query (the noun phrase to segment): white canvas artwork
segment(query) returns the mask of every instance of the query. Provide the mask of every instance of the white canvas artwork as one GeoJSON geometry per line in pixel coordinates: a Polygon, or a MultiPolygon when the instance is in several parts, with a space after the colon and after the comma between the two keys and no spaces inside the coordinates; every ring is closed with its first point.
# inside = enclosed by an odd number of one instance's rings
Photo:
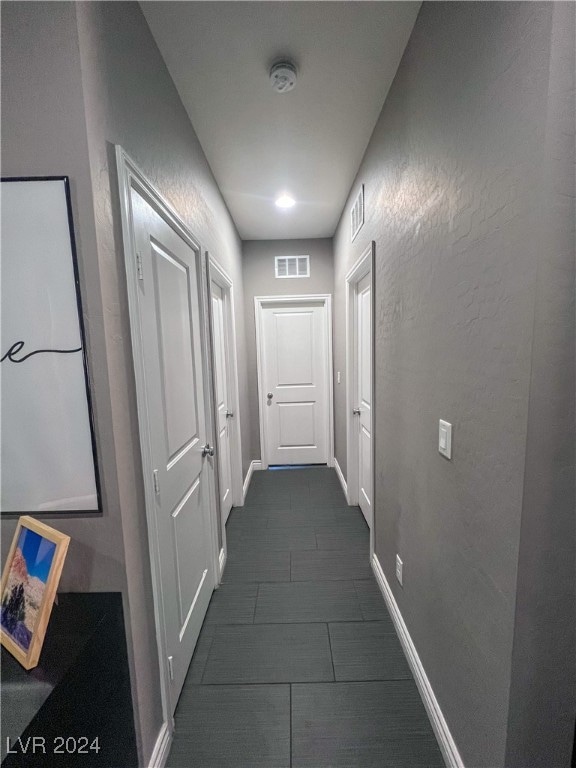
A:
{"type": "Polygon", "coordinates": [[[1,186],[1,318],[0,377],[1,399],[0,508],[3,513],[99,511],[99,501],[94,443],[86,368],[68,180],[63,177],[46,179],[3,179],[1,186]]]}

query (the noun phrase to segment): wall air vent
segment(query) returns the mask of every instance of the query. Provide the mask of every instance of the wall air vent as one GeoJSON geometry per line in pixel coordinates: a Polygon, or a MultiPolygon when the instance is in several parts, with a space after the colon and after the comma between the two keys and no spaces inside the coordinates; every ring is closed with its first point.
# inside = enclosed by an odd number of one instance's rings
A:
{"type": "Polygon", "coordinates": [[[308,254],[301,256],[289,256],[275,257],[275,274],[276,278],[306,278],[310,276],[310,266],[308,254]]]}
{"type": "Polygon", "coordinates": [[[351,222],[351,240],[353,242],[364,223],[364,185],[362,184],[353,204],[350,212],[351,222]]]}

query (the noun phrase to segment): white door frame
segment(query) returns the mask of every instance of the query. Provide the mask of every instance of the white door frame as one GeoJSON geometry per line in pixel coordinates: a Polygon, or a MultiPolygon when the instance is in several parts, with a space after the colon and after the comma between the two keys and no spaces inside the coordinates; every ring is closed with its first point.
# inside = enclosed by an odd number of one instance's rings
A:
{"type": "MultiPolygon", "coordinates": [[[[237,346],[235,316],[234,291],[233,283],[227,272],[212,255],[208,254],[209,284],[212,280],[219,286],[223,294],[225,333],[224,341],[226,354],[227,388],[230,399],[229,405],[234,415],[229,424],[230,431],[232,492],[234,506],[243,506],[243,496],[242,450],[239,402],[239,385],[237,359],[237,346]]],[[[215,372],[213,368],[213,379],[215,382],[215,372]]],[[[225,532],[223,532],[223,542],[225,539],[225,532]]],[[[212,322],[212,310],[210,314],[212,322]]]]}
{"type": "MultiPolygon", "coordinates": [[[[170,708],[168,656],[165,631],[162,588],[160,572],[160,559],[153,479],[154,466],[152,461],[150,428],[146,406],[146,385],[143,346],[139,325],[138,272],[139,268],[133,227],[131,203],[131,190],[135,189],[152,208],[198,255],[198,284],[200,288],[200,300],[201,336],[204,340],[207,336],[206,317],[207,297],[200,246],[191,232],[173,209],[120,146],[115,145],[120,204],[123,244],[127,283],[128,303],[137,400],[137,406],[149,547],[155,627],[158,651],[162,708],[164,721],[163,728],[171,737],[174,727],[170,708]]],[[[216,500],[213,480],[208,479],[210,506],[212,553],[210,560],[215,584],[219,582],[219,562],[216,500]]],[[[206,424],[211,443],[213,439],[212,418],[210,412],[212,404],[208,383],[209,375],[204,375],[204,383],[206,410],[206,424]]],[[[204,371],[209,371],[205,342],[202,346],[204,371]]]]}
{"type": "Polygon", "coordinates": [[[262,406],[264,389],[264,373],[262,369],[263,352],[262,348],[263,340],[263,310],[266,305],[271,303],[300,304],[308,302],[323,303],[327,316],[326,324],[328,357],[327,366],[327,375],[328,409],[329,413],[328,424],[328,438],[327,443],[328,449],[327,466],[334,467],[333,380],[332,319],[332,294],[311,294],[313,295],[267,296],[258,296],[254,298],[255,308],[258,390],[259,418],[261,457],[261,469],[268,470],[266,438],[263,419],[262,406]]]}
{"type": "Polygon", "coordinates": [[[347,485],[348,501],[350,505],[359,505],[359,475],[358,434],[356,419],[353,412],[358,400],[356,371],[357,367],[358,308],[357,295],[357,285],[366,275],[370,275],[371,295],[371,342],[372,346],[371,363],[371,407],[370,411],[372,459],[372,517],[370,529],[370,555],[372,559],[374,548],[375,470],[375,433],[374,429],[375,413],[374,387],[375,371],[374,365],[375,361],[374,351],[375,345],[374,331],[375,327],[374,276],[375,242],[373,240],[346,275],[346,418],[347,440],[347,485]]]}

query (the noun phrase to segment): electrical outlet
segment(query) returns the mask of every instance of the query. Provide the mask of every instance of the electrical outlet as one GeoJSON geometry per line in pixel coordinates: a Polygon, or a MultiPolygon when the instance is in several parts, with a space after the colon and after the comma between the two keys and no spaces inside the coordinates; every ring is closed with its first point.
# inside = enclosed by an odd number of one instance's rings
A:
{"type": "Polygon", "coordinates": [[[400,586],[403,586],[403,562],[398,554],[396,556],[396,576],[400,586]]]}

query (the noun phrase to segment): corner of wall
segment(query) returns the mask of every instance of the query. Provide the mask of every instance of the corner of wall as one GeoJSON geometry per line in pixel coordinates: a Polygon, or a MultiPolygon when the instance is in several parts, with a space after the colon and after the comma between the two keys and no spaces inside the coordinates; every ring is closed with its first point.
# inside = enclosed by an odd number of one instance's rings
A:
{"type": "Polygon", "coordinates": [[[575,56],[574,52],[575,6],[567,3],[553,3],[550,39],[550,62],[544,160],[537,190],[539,223],[538,254],[524,486],[519,553],[506,752],[506,768],[524,768],[527,764],[561,768],[569,764],[574,741],[574,650],[576,646],[576,603],[574,565],[576,557],[575,478],[575,374],[576,324],[574,320],[576,288],[575,210],[576,182],[574,174],[575,150],[575,56]]]}

